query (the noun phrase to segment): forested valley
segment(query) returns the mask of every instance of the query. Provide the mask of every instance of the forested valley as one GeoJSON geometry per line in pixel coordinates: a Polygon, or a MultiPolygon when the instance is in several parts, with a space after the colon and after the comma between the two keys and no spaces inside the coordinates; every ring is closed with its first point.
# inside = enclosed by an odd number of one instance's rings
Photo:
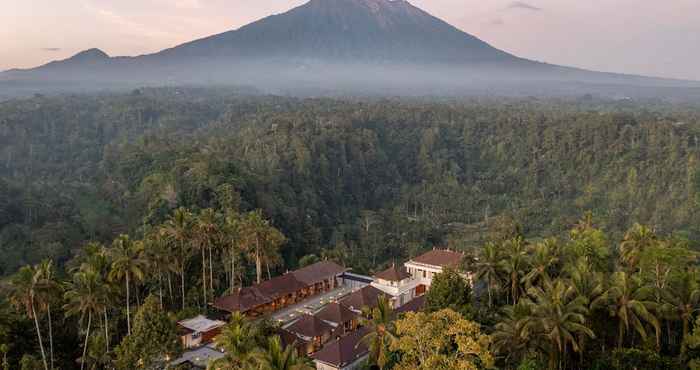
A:
{"type": "Polygon", "coordinates": [[[474,273],[476,284],[461,297],[427,298],[458,303],[439,306],[391,325],[397,339],[378,347],[390,351],[388,362],[373,361],[382,369],[442,368],[596,369],[671,369],[692,366],[700,332],[693,324],[700,307],[700,288],[696,260],[700,230],[700,107],[651,101],[603,100],[590,96],[567,100],[479,98],[469,99],[319,99],[256,95],[224,89],[167,88],[136,90],[128,94],[45,96],[0,102],[0,274],[3,278],[0,312],[0,349],[6,369],[130,368],[133,362],[177,350],[172,337],[140,337],[153,322],[174,333],[165,311],[180,319],[207,309],[206,300],[230,290],[325,258],[368,275],[437,246],[468,252],[463,268],[474,273]],[[412,321],[441,332],[439,323],[454,322],[478,338],[479,350],[460,355],[463,332],[434,351],[443,354],[432,363],[420,362],[413,340],[421,334],[412,321]]]}

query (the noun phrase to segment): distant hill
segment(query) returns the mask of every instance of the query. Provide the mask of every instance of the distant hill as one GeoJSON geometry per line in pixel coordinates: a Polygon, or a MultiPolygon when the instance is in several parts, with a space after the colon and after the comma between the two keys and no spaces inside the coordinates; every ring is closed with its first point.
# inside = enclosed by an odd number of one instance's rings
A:
{"type": "Polygon", "coordinates": [[[61,83],[73,86],[90,87],[136,84],[242,84],[275,89],[366,89],[370,91],[394,90],[428,93],[432,91],[476,91],[538,93],[577,92],[583,83],[590,90],[614,92],[620,90],[619,86],[678,87],[700,87],[699,83],[595,72],[552,65],[523,59],[496,48],[475,37],[460,30],[403,0],[312,0],[283,14],[270,16],[235,30],[183,44],[154,54],[134,57],[111,57],[97,49],[90,49],[66,60],[53,62],[34,69],[9,71],[0,75],[5,80],[61,83]]]}

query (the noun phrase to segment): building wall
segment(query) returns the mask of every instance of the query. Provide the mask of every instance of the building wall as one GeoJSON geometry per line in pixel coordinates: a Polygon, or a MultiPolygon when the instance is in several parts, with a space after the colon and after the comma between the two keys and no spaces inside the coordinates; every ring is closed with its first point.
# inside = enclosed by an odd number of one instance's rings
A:
{"type": "Polygon", "coordinates": [[[330,365],[331,364],[326,364],[316,360],[314,361],[317,370],[356,370],[361,369],[363,364],[367,361],[368,355],[364,355],[354,362],[346,366],[341,368],[330,365]]]}

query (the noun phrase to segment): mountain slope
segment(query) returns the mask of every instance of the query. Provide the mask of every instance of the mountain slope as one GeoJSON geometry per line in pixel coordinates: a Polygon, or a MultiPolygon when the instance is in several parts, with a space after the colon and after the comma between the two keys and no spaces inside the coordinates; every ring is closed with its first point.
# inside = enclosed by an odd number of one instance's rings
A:
{"type": "Polygon", "coordinates": [[[386,61],[407,63],[440,62],[450,63],[514,61],[518,59],[434,17],[403,0],[313,0],[284,14],[267,17],[239,29],[189,43],[161,52],[158,56],[181,57],[284,58],[314,59],[328,61],[382,62],[386,61]]]}
{"type": "Polygon", "coordinates": [[[615,85],[614,92],[619,93],[617,86],[694,87],[699,85],[685,82],[587,71],[526,60],[498,49],[452,26],[403,0],[312,0],[283,14],[270,16],[235,30],[194,41],[153,54],[135,57],[111,57],[94,48],[63,61],[53,62],[34,69],[1,74],[0,79],[76,84],[122,85],[189,83],[200,84],[243,84],[278,90],[310,88],[380,91],[390,88],[404,93],[409,90],[422,94],[438,91],[461,91],[465,89],[503,94],[569,93],[580,89],[570,84],[615,85]]]}

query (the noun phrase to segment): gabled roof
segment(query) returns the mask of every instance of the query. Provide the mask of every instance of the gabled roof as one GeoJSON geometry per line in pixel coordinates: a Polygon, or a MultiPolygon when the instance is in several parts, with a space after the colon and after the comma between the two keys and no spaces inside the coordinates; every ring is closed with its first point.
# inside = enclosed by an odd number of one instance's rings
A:
{"type": "Polygon", "coordinates": [[[435,249],[410,260],[413,262],[439,267],[451,267],[455,268],[459,266],[464,256],[464,253],[448,250],[443,250],[435,249]]]}
{"type": "Polygon", "coordinates": [[[347,268],[342,267],[335,263],[330,261],[322,261],[292,272],[296,279],[302,283],[308,286],[321,282],[329,277],[339,275],[348,270],[347,268]]]}
{"type": "Polygon", "coordinates": [[[411,277],[411,275],[402,267],[397,267],[393,264],[391,267],[383,271],[376,274],[375,278],[394,282],[398,282],[411,277]]]}
{"type": "Polygon", "coordinates": [[[301,318],[289,326],[285,328],[288,331],[302,337],[311,338],[320,337],[326,334],[330,334],[334,329],[331,325],[312,315],[302,315],[301,318]]]}
{"type": "Polygon", "coordinates": [[[215,320],[211,320],[202,315],[200,315],[193,318],[185,320],[178,322],[179,325],[193,332],[207,332],[221,327],[227,324],[222,321],[215,320]]]}
{"type": "Polygon", "coordinates": [[[365,343],[362,342],[362,338],[370,331],[366,328],[362,328],[350,334],[328,343],[320,350],[310,356],[314,360],[328,364],[338,368],[343,368],[359,360],[368,354],[368,349],[365,343]]]}
{"type": "Polygon", "coordinates": [[[350,321],[357,318],[357,314],[356,314],[346,307],[338,303],[333,302],[327,305],[317,313],[314,316],[324,321],[334,323],[339,325],[350,321]]]}
{"type": "Polygon", "coordinates": [[[240,291],[230,295],[221,297],[214,301],[213,306],[218,309],[230,312],[245,312],[262,305],[270,303],[277,299],[296,292],[302,289],[343,273],[346,269],[330,261],[323,261],[306,267],[271,279],[252,286],[241,289],[240,291]]]}
{"type": "Polygon", "coordinates": [[[398,308],[394,311],[396,315],[409,312],[416,312],[420,311],[424,308],[426,300],[426,295],[421,296],[417,297],[398,308]]]}
{"type": "Polygon", "coordinates": [[[368,285],[352,293],[340,301],[341,304],[355,311],[359,311],[366,307],[371,309],[377,307],[378,298],[383,295],[391,298],[388,294],[370,285],[368,285]]]}
{"type": "Polygon", "coordinates": [[[276,328],[275,332],[280,338],[283,347],[292,346],[292,345],[298,348],[302,347],[308,342],[285,329],[281,328],[276,328]]]}
{"type": "Polygon", "coordinates": [[[286,273],[288,274],[281,275],[253,286],[255,288],[263,295],[270,298],[272,300],[294,293],[308,286],[310,284],[305,284],[299,281],[293,273],[286,273]]]}
{"type": "Polygon", "coordinates": [[[218,309],[229,312],[246,312],[255,307],[269,303],[273,300],[264,295],[255,287],[246,287],[235,293],[230,295],[220,297],[214,301],[213,306],[218,309]]]}

